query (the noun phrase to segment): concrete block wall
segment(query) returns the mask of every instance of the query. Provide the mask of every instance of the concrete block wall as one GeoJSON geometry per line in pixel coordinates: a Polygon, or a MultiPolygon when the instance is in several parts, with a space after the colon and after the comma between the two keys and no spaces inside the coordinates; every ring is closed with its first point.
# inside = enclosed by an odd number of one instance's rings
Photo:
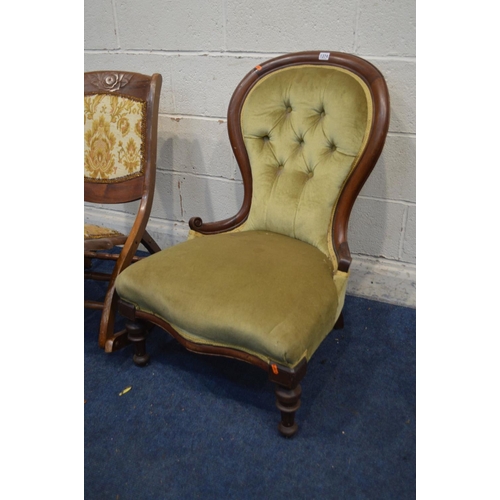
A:
{"type": "MultiPolygon", "coordinates": [[[[242,202],[243,188],[239,171],[229,145],[226,127],[227,106],[237,84],[255,65],[277,55],[303,50],[344,51],[361,56],[376,65],[386,77],[391,97],[391,124],[385,148],[377,165],[354,206],[349,229],[349,240],[354,259],[348,293],[415,307],[416,224],[415,152],[416,132],[415,97],[416,65],[415,42],[415,0],[295,0],[254,1],[232,0],[85,0],[85,71],[108,69],[129,70],[148,74],[159,72],[163,77],[159,124],[157,185],[149,229],[161,246],[165,247],[184,240],[188,230],[187,222],[191,216],[200,216],[207,222],[235,215],[242,202]]],[[[85,218],[89,222],[106,223],[127,229],[134,207],[116,206],[111,209],[86,203],[85,218]]]]}

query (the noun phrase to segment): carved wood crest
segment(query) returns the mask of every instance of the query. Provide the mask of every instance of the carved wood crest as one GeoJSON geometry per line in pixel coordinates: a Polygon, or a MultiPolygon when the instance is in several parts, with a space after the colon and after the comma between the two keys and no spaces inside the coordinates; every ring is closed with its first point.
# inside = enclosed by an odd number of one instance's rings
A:
{"type": "Polygon", "coordinates": [[[109,92],[113,92],[118,90],[124,87],[128,84],[132,77],[132,75],[127,73],[109,72],[105,73],[101,73],[89,75],[90,82],[97,87],[101,89],[109,92]]]}

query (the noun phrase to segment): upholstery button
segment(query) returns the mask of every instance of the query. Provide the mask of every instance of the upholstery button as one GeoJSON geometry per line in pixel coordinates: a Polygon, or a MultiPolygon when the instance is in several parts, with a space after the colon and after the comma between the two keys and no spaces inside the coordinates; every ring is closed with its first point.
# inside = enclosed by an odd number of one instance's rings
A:
{"type": "Polygon", "coordinates": [[[322,111],[320,114],[321,117],[324,117],[325,115],[325,111],[322,111]]]}
{"type": "Polygon", "coordinates": [[[313,177],[314,175],[313,171],[309,171],[308,174],[307,173],[309,179],[313,177]]]}
{"type": "Polygon", "coordinates": [[[287,113],[289,113],[293,110],[292,109],[289,105],[286,110],[287,113]]]}

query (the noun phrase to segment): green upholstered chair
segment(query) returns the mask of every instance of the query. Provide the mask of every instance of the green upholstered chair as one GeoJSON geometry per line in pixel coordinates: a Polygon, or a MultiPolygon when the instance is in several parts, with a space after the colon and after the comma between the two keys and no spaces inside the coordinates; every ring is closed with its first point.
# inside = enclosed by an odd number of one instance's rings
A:
{"type": "Polygon", "coordinates": [[[139,365],[146,365],[149,359],[145,347],[146,332],[150,323],[160,326],[191,351],[235,358],[251,363],[267,371],[276,388],[277,405],[281,412],[280,432],[288,437],[296,433],[295,413],[300,404],[300,382],[315,351],[332,329],[343,327],[342,313],[351,258],[347,241],[348,220],[354,201],[381,153],[389,124],[389,96],[384,78],[372,64],[355,56],[341,53],[302,52],[280,56],[257,66],[248,73],[234,92],[228,110],[229,138],[244,180],[244,202],[235,217],[209,224],[196,217],[190,220],[190,235],[186,241],[146,258],[122,272],[116,282],[121,311],[129,320],[127,327],[129,337],[135,344],[134,362],[139,365]]]}
{"type": "Polygon", "coordinates": [[[85,201],[102,205],[121,204],[141,200],[130,232],[126,234],[100,224],[85,224],[84,239],[85,278],[108,281],[107,291],[103,301],[85,300],[85,307],[102,310],[98,340],[99,346],[110,352],[118,349],[129,342],[125,331],[116,332],[114,327],[117,302],[115,280],[119,273],[138,258],[135,254],[141,241],[150,253],[158,252],[160,248],[146,230],[153,199],[156,169],[158,111],[162,77],[158,73],[151,76],[121,71],[98,71],[84,73],[84,171],[85,201]],[[115,265],[112,274],[95,271],[91,268],[95,259],[115,260],[115,265]],[[119,252],[109,251],[116,246],[123,246],[119,252]]]}

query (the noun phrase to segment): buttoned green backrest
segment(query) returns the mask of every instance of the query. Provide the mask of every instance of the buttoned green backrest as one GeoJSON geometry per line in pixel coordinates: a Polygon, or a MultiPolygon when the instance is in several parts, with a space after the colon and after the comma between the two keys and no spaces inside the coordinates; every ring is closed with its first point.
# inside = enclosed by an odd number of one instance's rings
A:
{"type": "Polygon", "coordinates": [[[331,228],[335,208],[342,188],[365,146],[372,120],[372,102],[369,88],[359,76],[340,67],[302,64],[276,70],[261,78],[251,89],[243,105],[241,115],[241,127],[251,166],[253,190],[249,217],[241,230],[266,230],[292,237],[313,245],[330,257],[336,269],[337,263],[331,240],[331,228]]]}

